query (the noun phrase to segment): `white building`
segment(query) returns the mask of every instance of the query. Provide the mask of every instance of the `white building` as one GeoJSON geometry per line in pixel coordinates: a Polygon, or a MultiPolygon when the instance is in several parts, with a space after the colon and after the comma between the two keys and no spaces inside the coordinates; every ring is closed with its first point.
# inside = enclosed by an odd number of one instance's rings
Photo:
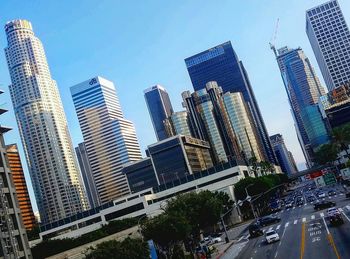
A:
{"type": "Polygon", "coordinates": [[[43,46],[40,40],[35,36],[30,22],[23,20],[14,20],[5,25],[8,45],[5,51],[12,83],[10,87],[11,96],[21,137],[23,144],[37,202],[42,221],[47,222],[59,220],[88,208],[81,178],[76,162],[65,115],[56,83],[51,77],[43,46]]]}
{"type": "MultiPolygon", "coordinates": [[[[134,217],[153,217],[163,212],[163,207],[168,199],[172,198],[179,194],[194,191],[198,192],[202,190],[217,191],[226,192],[233,201],[235,201],[234,192],[234,184],[245,177],[248,176],[254,177],[254,175],[245,165],[239,165],[232,167],[227,164],[228,168],[218,167],[221,171],[214,171],[210,174],[202,175],[196,177],[183,184],[164,190],[153,190],[152,188],[122,197],[102,206],[68,218],[63,221],[44,225],[41,226],[40,238],[45,239],[50,238],[54,239],[73,238],[90,232],[100,228],[109,221],[119,219],[134,217]]],[[[233,211],[232,219],[235,223],[241,220],[239,214],[238,209],[233,211]]]]}
{"type": "Polygon", "coordinates": [[[107,80],[98,76],[71,87],[71,93],[84,139],[87,155],[90,165],[94,183],[89,183],[89,185],[95,185],[100,205],[130,193],[129,187],[125,175],[121,172],[123,164],[133,161],[137,161],[142,158],[133,123],[125,119],[122,112],[113,82],[107,80]]]}
{"type": "Polygon", "coordinates": [[[337,0],[332,0],[306,11],[306,31],[324,79],[328,89],[330,91],[350,81],[350,32],[343,15],[337,0]]]}

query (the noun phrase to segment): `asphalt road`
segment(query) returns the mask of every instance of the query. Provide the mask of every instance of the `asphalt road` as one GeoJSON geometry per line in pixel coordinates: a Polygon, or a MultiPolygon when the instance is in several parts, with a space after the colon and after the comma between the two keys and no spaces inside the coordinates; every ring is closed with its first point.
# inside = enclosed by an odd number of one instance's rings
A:
{"type": "Polygon", "coordinates": [[[250,238],[248,232],[242,233],[238,242],[240,250],[237,254],[237,246],[234,246],[225,253],[221,258],[258,259],[270,259],[274,258],[289,259],[304,259],[321,259],[325,258],[330,259],[350,258],[350,199],[346,199],[341,186],[337,186],[331,189],[337,190],[337,195],[325,198],[325,200],[331,200],[337,203],[336,207],[341,211],[345,224],[338,226],[331,226],[326,218],[326,210],[314,211],[313,206],[314,202],[283,210],[274,214],[282,219],[280,222],[263,228],[264,233],[270,229],[276,230],[280,237],[280,241],[271,244],[267,244],[264,236],[254,238],[250,238]]]}

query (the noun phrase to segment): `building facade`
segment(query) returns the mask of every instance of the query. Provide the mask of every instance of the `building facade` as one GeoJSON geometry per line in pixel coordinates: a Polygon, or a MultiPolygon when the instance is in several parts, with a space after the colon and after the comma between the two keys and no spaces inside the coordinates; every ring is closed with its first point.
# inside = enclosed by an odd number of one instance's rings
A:
{"type": "MultiPolygon", "coordinates": [[[[25,227],[22,220],[21,211],[17,197],[16,188],[11,170],[8,162],[7,153],[7,149],[4,142],[3,134],[12,129],[0,125],[0,258],[32,258],[26,233],[25,227]]],[[[0,115],[7,111],[4,109],[0,109],[0,115]]],[[[3,93],[0,89],[0,94],[3,93]]]]}
{"type": "Polygon", "coordinates": [[[325,82],[329,91],[339,87],[350,81],[350,32],[341,9],[337,0],[332,0],[306,11],[306,32],[312,47],[325,82]]]}
{"type": "Polygon", "coordinates": [[[238,142],[244,154],[245,161],[249,161],[254,156],[258,162],[265,160],[263,149],[261,144],[257,135],[257,130],[250,116],[249,111],[241,93],[237,92],[233,93],[228,92],[223,95],[223,101],[231,124],[237,137],[238,142]]]}
{"type": "Polygon", "coordinates": [[[187,111],[178,111],[180,112],[175,112],[169,117],[165,120],[165,124],[167,128],[167,135],[169,136],[182,135],[192,136],[190,123],[189,119],[189,115],[187,111]]]}
{"type": "Polygon", "coordinates": [[[306,160],[308,167],[312,166],[313,148],[310,142],[310,136],[308,136],[305,127],[305,123],[309,123],[302,120],[302,112],[307,106],[317,104],[321,96],[325,94],[325,92],[309,60],[304,53],[301,48],[293,49],[286,47],[284,47],[278,50],[276,59],[280,69],[281,74],[290,105],[295,127],[296,129],[298,139],[306,160]]]}
{"type": "Polygon", "coordinates": [[[75,150],[77,157],[82,177],[85,187],[88,201],[89,201],[90,208],[94,208],[98,206],[99,206],[99,198],[92,171],[85,144],[84,142],[78,144],[78,147],[75,148],[75,150]]]}
{"type": "Polygon", "coordinates": [[[77,115],[83,136],[89,162],[91,167],[93,178],[97,191],[100,205],[127,194],[130,192],[125,175],[121,172],[123,164],[141,159],[141,154],[134,126],[132,122],[124,118],[119,102],[113,82],[107,80],[98,76],[73,86],[70,88],[77,115]]]}
{"type": "Polygon", "coordinates": [[[6,145],[6,150],[8,161],[9,168],[12,174],[13,181],[15,188],[19,205],[19,207],[21,212],[22,220],[26,230],[30,230],[34,228],[36,224],[36,222],[32,207],[28,190],[21,161],[18,149],[16,144],[12,144],[10,145],[6,145]]]}
{"type": "Polygon", "coordinates": [[[131,192],[132,193],[136,193],[150,188],[157,187],[159,184],[155,171],[153,167],[152,161],[150,157],[147,157],[143,159],[135,162],[132,162],[124,165],[123,169],[123,173],[126,175],[131,192]]]}
{"type": "Polygon", "coordinates": [[[259,108],[251,85],[246,71],[242,62],[238,58],[232,47],[231,42],[226,42],[184,60],[195,91],[199,91],[207,86],[205,85],[211,81],[216,81],[218,85],[222,88],[223,93],[230,92],[241,92],[253,118],[254,124],[258,131],[258,135],[263,146],[265,155],[271,163],[277,164],[277,161],[272,148],[267,130],[259,108]]]}
{"type": "Polygon", "coordinates": [[[12,83],[9,88],[19,130],[24,148],[37,203],[43,222],[55,221],[81,211],[87,209],[87,202],[82,181],[75,158],[67,123],[62,104],[56,83],[51,77],[43,46],[39,39],[35,36],[30,22],[23,20],[14,20],[5,25],[8,45],[5,50],[9,71],[12,83]]]}
{"type": "Polygon", "coordinates": [[[173,114],[173,109],[170,100],[169,96],[165,88],[159,85],[156,85],[150,88],[149,88],[144,91],[144,95],[148,109],[152,122],[156,136],[158,141],[162,140],[168,137],[164,123],[164,122],[169,116],[173,114]]]}
{"type": "Polygon", "coordinates": [[[294,160],[292,154],[287,148],[284,141],[283,136],[280,134],[276,134],[272,136],[270,136],[270,137],[272,145],[273,145],[276,156],[279,161],[279,164],[281,168],[282,172],[286,173],[287,175],[291,175],[297,172],[294,160]]]}
{"type": "Polygon", "coordinates": [[[159,184],[165,184],[181,180],[179,179],[184,178],[188,175],[191,175],[209,168],[213,167],[213,163],[209,152],[210,148],[209,144],[205,141],[188,136],[179,135],[172,137],[148,146],[148,152],[150,155],[151,161],[158,180],[159,184]]]}

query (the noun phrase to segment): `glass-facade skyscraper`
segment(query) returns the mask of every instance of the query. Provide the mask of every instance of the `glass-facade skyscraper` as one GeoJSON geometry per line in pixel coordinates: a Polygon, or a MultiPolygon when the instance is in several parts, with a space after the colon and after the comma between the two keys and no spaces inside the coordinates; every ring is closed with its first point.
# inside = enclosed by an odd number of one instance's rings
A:
{"type": "Polygon", "coordinates": [[[34,34],[31,23],[25,20],[14,20],[5,25],[8,45],[5,50],[9,71],[12,83],[9,88],[18,126],[24,149],[42,222],[46,223],[59,220],[82,211],[88,208],[84,188],[71,141],[65,114],[56,82],[52,79],[42,43],[34,34]]]}
{"type": "Polygon", "coordinates": [[[144,94],[149,113],[150,115],[155,132],[158,141],[162,140],[168,137],[164,123],[164,122],[169,116],[173,114],[173,109],[170,100],[169,96],[165,88],[159,85],[154,86],[144,90],[144,94]]]}
{"type": "MultiPolygon", "coordinates": [[[[291,107],[291,111],[294,121],[298,139],[304,154],[308,166],[312,166],[313,147],[311,144],[311,140],[312,136],[308,136],[307,132],[305,128],[305,124],[311,125],[309,121],[303,121],[302,116],[303,110],[307,107],[318,103],[320,97],[325,94],[325,92],[309,60],[306,56],[301,48],[293,49],[286,47],[278,49],[276,58],[280,69],[282,78],[284,83],[289,102],[291,107]]],[[[306,119],[310,117],[303,117],[306,119]]]]}
{"type": "Polygon", "coordinates": [[[332,0],[306,11],[306,32],[312,47],[325,82],[329,91],[339,87],[349,82],[350,82],[350,32],[341,9],[337,0],[332,0]]]}
{"type": "Polygon", "coordinates": [[[218,85],[222,88],[223,92],[241,92],[248,107],[251,113],[256,127],[258,131],[258,135],[264,148],[264,152],[269,161],[277,165],[277,160],[274,154],[267,131],[250,82],[246,71],[242,62],[238,58],[232,47],[231,42],[226,42],[210,49],[185,59],[186,66],[195,91],[199,91],[207,86],[205,85],[211,81],[216,81],[218,85]]]}
{"type": "Polygon", "coordinates": [[[73,100],[83,136],[87,154],[96,188],[98,195],[100,205],[130,193],[126,177],[121,171],[123,164],[141,159],[141,154],[134,126],[132,122],[124,118],[119,102],[113,82],[107,80],[101,77],[97,76],[74,86],[70,88],[73,100]]]}

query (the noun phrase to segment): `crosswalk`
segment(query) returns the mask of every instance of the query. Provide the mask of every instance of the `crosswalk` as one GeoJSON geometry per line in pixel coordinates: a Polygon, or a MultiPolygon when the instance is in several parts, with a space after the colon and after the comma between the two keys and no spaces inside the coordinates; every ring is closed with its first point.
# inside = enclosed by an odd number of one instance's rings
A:
{"type": "MultiPolygon", "coordinates": [[[[290,226],[291,227],[295,227],[299,224],[303,224],[302,223],[306,224],[309,222],[325,218],[326,216],[325,212],[318,212],[310,215],[301,217],[296,219],[292,219],[289,221],[274,225],[266,227],[262,229],[263,233],[267,231],[274,230],[278,232],[279,231],[285,231],[286,228],[290,226]]],[[[346,206],[342,208],[338,208],[339,211],[345,215],[344,213],[346,212],[350,212],[350,205],[346,205],[346,206]]],[[[238,239],[240,240],[249,238],[249,234],[247,234],[238,239]]]]}

